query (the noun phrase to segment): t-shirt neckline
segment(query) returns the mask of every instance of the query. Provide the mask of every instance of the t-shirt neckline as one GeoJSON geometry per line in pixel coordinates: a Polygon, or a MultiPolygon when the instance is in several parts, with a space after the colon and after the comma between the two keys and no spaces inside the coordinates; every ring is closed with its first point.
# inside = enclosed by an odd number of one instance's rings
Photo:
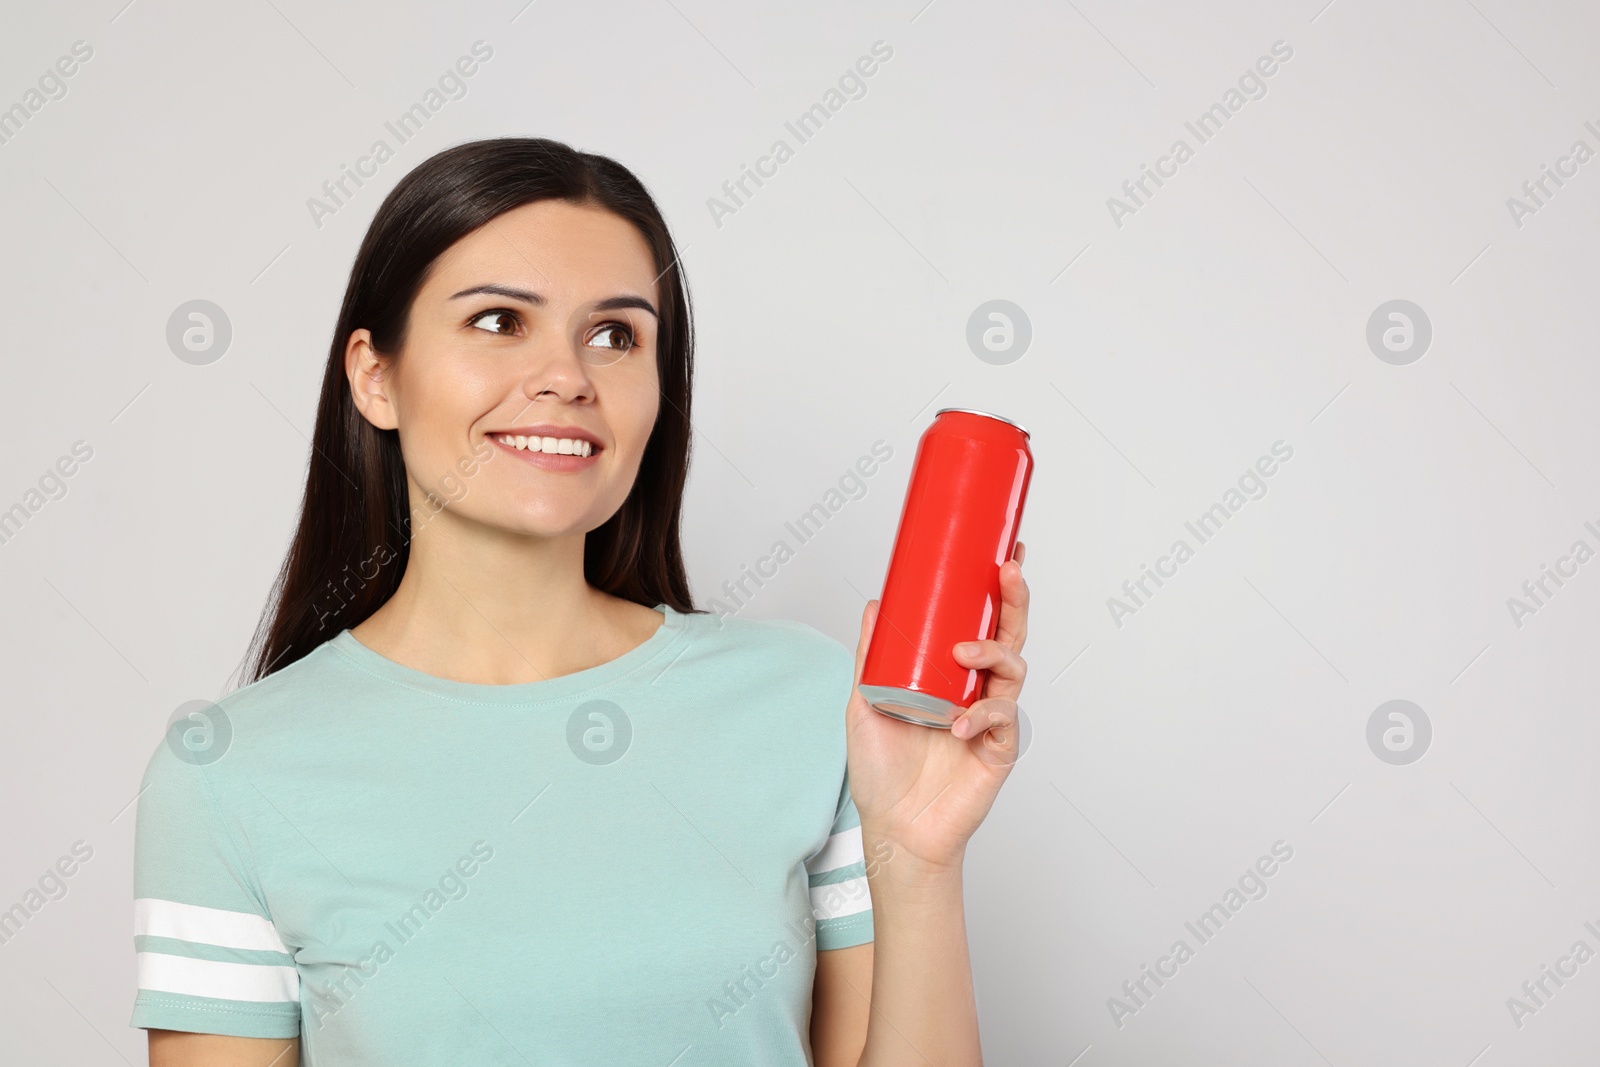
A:
{"type": "Polygon", "coordinates": [[[554,678],[509,684],[474,683],[445,678],[412,668],[386,657],[365,645],[346,628],[328,642],[330,648],[364,672],[407,688],[458,702],[481,704],[534,704],[558,701],[613,683],[646,665],[670,647],[684,631],[684,615],[665,603],[659,603],[652,609],[664,613],[663,622],[648,639],[616,658],[596,666],[554,678]]]}

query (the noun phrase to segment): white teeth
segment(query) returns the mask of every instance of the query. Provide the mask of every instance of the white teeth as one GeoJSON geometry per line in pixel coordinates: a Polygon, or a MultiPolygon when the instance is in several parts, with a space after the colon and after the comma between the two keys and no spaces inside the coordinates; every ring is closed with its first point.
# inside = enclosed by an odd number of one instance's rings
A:
{"type": "Polygon", "coordinates": [[[593,445],[588,440],[563,438],[501,434],[496,438],[502,443],[520,450],[531,450],[550,454],[573,455],[586,457],[593,453],[593,445]]]}

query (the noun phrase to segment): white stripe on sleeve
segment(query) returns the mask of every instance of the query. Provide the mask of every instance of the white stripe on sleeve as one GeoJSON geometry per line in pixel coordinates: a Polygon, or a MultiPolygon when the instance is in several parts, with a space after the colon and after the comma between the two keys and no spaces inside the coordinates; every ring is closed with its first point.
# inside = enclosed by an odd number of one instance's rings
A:
{"type": "Polygon", "coordinates": [[[289,952],[270,920],[256,914],[212,908],[154,898],[137,898],[134,903],[134,935],[150,935],[227,948],[289,952]]]}
{"type": "Polygon", "coordinates": [[[820,920],[832,919],[867,911],[872,907],[868,880],[864,875],[835,883],[816,886],[810,889],[811,908],[814,918],[820,920]]]}
{"type": "Polygon", "coordinates": [[[265,1002],[299,1002],[298,972],[295,967],[222,962],[140,951],[137,955],[138,987],[143,990],[158,991],[229,1000],[265,1002]]]}
{"type": "Polygon", "coordinates": [[[806,862],[808,874],[817,875],[864,860],[864,852],[860,825],[831,835],[816,856],[806,862]]]}

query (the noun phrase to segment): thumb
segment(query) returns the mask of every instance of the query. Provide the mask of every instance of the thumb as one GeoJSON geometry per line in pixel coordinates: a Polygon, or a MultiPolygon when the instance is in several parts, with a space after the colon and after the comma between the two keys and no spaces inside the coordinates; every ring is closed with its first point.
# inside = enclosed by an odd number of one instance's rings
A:
{"type": "Polygon", "coordinates": [[[871,710],[864,696],[860,694],[858,688],[862,677],[865,658],[875,628],[880,601],[872,598],[864,606],[856,651],[852,685],[849,704],[850,708],[857,712],[871,710]]]}

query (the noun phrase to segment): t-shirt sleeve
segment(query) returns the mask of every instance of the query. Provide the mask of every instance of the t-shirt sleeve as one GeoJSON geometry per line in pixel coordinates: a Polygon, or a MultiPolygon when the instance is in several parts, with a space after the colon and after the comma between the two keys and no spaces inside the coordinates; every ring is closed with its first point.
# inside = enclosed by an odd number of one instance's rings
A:
{"type": "Polygon", "coordinates": [[[137,807],[134,867],[134,941],[138,987],[130,1026],[247,1037],[286,1038],[300,1034],[299,979],[293,958],[271,919],[234,827],[224,818],[214,792],[213,768],[184,760],[163,742],[149,761],[137,807]]]}
{"type": "Polygon", "coordinates": [[[804,863],[809,877],[811,909],[815,920],[816,947],[818,951],[849,947],[874,941],[873,916],[859,816],[849,791],[849,780],[847,771],[843,780],[836,816],[825,845],[804,863]]]}

